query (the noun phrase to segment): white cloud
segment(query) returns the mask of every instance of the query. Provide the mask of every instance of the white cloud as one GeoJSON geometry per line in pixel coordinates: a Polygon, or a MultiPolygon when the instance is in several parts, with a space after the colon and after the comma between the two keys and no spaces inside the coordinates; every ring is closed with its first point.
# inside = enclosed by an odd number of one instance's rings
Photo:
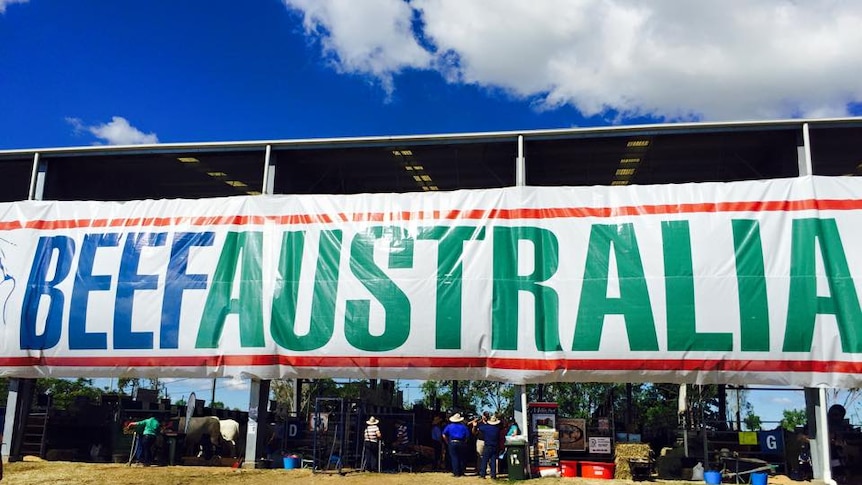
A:
{"type": "Polygon", "coordinates": [[[155,144],[159,142],[156,133],[145,133],[134,127],[123,117],[114,116],[110,122],[96,125],[85,125],[81,119],[72,117],[67,117],[66,122],[72,126],[76,135],[85,132],[89,132],[104,143],[111,145],[155,144]]]}
{"type": "Polygon", "coordinates": [[[224,381],[224,386],[228,389],[232,391],[243,391],[249,389],[249,381],[243,379],[238,376],[234,376],[228,380],[224,381]]]}
{"type": "Polygon", "coordinates": [[[0,0],[0,14],[5,13],[6,7],[9,5],[17,3],[26,3],[29,1],[27,0],[0,0]]]}
{"type": "Polygon", "coordinates": [[[472,84],[505,92],[514,97],[533,101],[542,110],[570,104],[586,115],[618,113],[624,116],[651,115],[669,119],[758,119],[800,116],[820,117],[848,115],[847,103],[862,101],[862,28],[862,2],[767,0],[704,0],[693,2],[670,0],[545,0],[536,3],[517,0],[379,0],[359,2],[340,0],[283,0],[288,6],[304,13],[305,33],[319,40],[327,56],[341,72],[372,75],[391,88],[393,76],[406,68],[435,69],[453,83],[472,84]]]}
{"type": "Polygon", "coordinates": [[[79,134],[87,130],[85,126],[84,126],[83,122],[80,118],[72,117],[65,117],[65,121],[72,126],[75,134],[79,134]]]}
{"type": "Polygon", "coordinates": [[[392,75],[408,68],[427,68],[433,56],[420,46],[412,31],[412,16],[414,12],[408,4],[402,1],[384,0],[364,0],[360,2],[340,0],[329,1],[309,0],[283,0],[287,7],[303,12],[306,34],[319,38],[325,53],[340,72],[370,74],[379,79],[388,93],[392,91],[392,75]]]}

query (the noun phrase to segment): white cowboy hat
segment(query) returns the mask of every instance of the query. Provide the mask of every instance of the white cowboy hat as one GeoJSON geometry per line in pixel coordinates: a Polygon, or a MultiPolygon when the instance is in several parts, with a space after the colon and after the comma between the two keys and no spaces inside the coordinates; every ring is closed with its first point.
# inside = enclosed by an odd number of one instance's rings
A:
{"type": "Polygon", "coordinates": [[[365,422],[369,425],[374,425],[379,423],[379,420],[372,416],[372,417],[365,422]]]}
{"type": "Polygon", "coordinates": [[[500,420],[495,416],[493,416],[488,419],[487,424],[491,425],[495,425],[500,423],[500,420]]]}
{"type": "Polygon", "coordinates": [[[449,418],[449,421],[454,423],[461,422],[465,419],[459,414],[461,413],[457,413],[455,414],[449,418]]]}

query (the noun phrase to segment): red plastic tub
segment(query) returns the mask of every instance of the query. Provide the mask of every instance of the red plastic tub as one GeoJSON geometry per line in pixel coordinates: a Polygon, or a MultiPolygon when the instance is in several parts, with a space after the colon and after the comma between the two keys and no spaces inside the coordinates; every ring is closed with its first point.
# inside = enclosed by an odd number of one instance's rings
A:
{"type": "Polygon", "coordinates": [[[559,467],[553,466],[540,466],[531,468],[531,472],[534,477],[549,477],[560,476],[560,471],[559,467]]]}
{"type": "Polygon", "coordinates": [[[597,462],[581,462],[581,477],[587,478],[614,479],[614,472],[615,464],[613,463],[597,462]]]}
{"type": "Polygon", "coordinates": [[[577,477],[577,471],[578,461],[572,461],[560,460],[561,468],[561,473],[562,477],[577,477]]]}

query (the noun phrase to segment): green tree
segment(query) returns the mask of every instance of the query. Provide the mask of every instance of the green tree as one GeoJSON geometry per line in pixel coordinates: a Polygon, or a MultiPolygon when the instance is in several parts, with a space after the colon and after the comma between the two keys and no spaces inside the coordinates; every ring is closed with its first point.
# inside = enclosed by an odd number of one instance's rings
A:
{"type": "Polygon", "coordinates": [[[451,381],[441,381],[429,380],[422,383],[420,387],[423,393],[423,403],[426,408],[433,409],[450,410],[452,407],[452,392],[451,381]]]}
{"type": "Polygon", "coordinates": [[[753,413],[753,406],[749,400],[750,390],[740,386],[734,387],[728,386],[728,397],[726,422],[733,423],[733,429],[741,430],[743,424],[746,424],[747,416],[753,413]]]}
{"type": "Polygon", "coordinates": [[[47,394],[51,396],[51,400],[52,406],[62,409],[68,409],[73,402],[79,397],[85,397],[92,400],[99,398],[104,392],[93,385],[93,380],[84,378],[73,379],[45,378],[36,379],[34,394],[47,394]]]}
{"type": "Polygon", "coordinates": [[[704,428],[710,430],[723,429],[725,421],[719,410],[719,387],[715,385],[702,385],[688,386],[687,398],[685,400],[685,410],[683,415],[679,415],[680,384],[644,384],[635,396],[638,416],[636,422],[642,423],[643,439],[655,447],[674,446],[678,432],[683,422],[688,430],[704,428]]]}
{"type": "Polygon", "coordinates": [[[762,423],[761,418],[757,415],[753,413],[753,411],[749,410],[745,417],[743,422],[747,430],[752,431],[757,431],[762,429],[762,423]]]}
{"type": "MultiPolygon", "coordinates": [[[[614,410],[625,395],[625,384],[589,383],[554,383],[543,385],[541,400],[558,403],[558,411],[561,416],[584,418],[599,417],[611,417],[614,410]]],[[[540,400],[538,386],[529,386],[528,391],[528,400],[535,401],[540,400]]]]}
{"type": "Polygon", "coordinates": [[[794,431],[798,427],[805,426],[807,422],[807,417],[804,409],[797,409],[787,410],[787,409],[783,411],[783,417],[779,425],[784,429],[790,431],[794,431]]]}
{"type": "Polygon", "coordinates": [[[466,410],[477,411],[488,411],[507,415],[512,413],[514,389],[513,385],[496,381],[458,381],[458,403],[457,410],[453,403],[453,381],[423,381],[420,388],[423,393],[422,403],[429,409],[434,409],[436,403],[442,411],[462,411],[466,410]]]}
{"type": "Polygon", "coordinates": [[[462,392],[460,401],[463,407],[473,409],[477,411],[488,411],[494,413],[504,413],[511,412],[513,391],[512,390],[513,385],[494,381],[461,381],[462,392]]]}
{"type": "Polygon", "coordinates": [[[140,386],[140,378],[126,378],[120,377],[117,382],[118,390],[120,394],[125,394],[134,396],[137,390],[140,386]],[[128,392],[125,391],[128,389],[128,392]]]}
{"type": "MultiPolygon", "coordinates": [[[[643,440],[656,447],[673,446],[675,443],[677,432],[680,428],[679,400],[680,386],[676,384],[649,384],[641,387],[635,398],[638,404],[643,440]]],[[[700,415],[699,393],[689,393],[685,414],[687,427],[691,427],[693,418],[700,415]]]]}
{"type": "Polygon", "coordinates": [[[276,379],[271,381],[270,390],[270,398],[276,402],[276,414],[284,417],[293,407],[294,380],[276,379]]]}
{"type": "Polygon", "coordinates": [[[341,397],[345,399],[358,399],[362,396],[362,391],[369,388],[369,381],[365,380],[350,380],[346,382],[340,382],[338,385],[337,395],[331,397],[341,397]]]}
{"type": "Polygon", "coordinates": [[[158,377],[145,379],[146,383],[140,378],[135,377],[129,378],[120,377],[117,381],[117,385],[119,393],[133,396],[136,395],[137,390],[141,388],[150,389],[158,390],[160,395],[164,392],[166,387],[158,377]]]}

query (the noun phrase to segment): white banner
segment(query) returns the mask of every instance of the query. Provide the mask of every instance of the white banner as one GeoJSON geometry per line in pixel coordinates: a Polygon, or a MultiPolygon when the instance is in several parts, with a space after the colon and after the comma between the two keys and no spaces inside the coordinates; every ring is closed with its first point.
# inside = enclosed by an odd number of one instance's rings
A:
{"type": "Polygon", "coordinates": [[[21,202],[0,204],[0,376],[132,376],[304,378],[329,377],[436,379],[491,379],[518,383],[568,381],[679,382],[859,387],[862,373],[862,315],[858,299],[862,262],[862,179],[814,177],[771,181],[650,186],[561,188],[539,187],[433,193],[338,196],[262,196],[217,199],[108,202],[21,202]]]}

